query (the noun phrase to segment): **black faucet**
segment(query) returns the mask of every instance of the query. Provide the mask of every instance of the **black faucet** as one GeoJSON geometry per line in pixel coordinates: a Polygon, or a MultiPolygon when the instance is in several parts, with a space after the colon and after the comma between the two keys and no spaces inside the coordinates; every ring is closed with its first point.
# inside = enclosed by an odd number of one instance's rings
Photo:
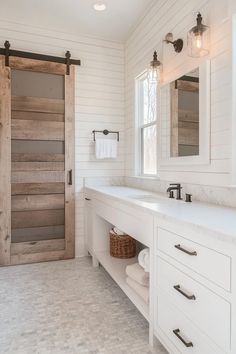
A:
{"type": "Polygon", "coordinates": [[[167,190],[168,193],[170,193],[170,197],[169,195],[170,199],[172,194],[171,192],[175,190],[177,191],[176,199],[178,200],[182,200],[181,194],[181,190],[182,188],[180,183],[175,183],[177,184],[170,184],[170,186],[167,190]]]}

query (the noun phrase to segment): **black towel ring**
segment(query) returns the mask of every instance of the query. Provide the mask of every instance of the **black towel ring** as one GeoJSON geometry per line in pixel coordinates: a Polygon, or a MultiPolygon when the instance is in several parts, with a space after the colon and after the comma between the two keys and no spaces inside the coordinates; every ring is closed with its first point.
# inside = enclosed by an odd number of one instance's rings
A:
{"type": "Polygon", "coordinates": [[[117,136],[117,140],[119,143],[119,132],[117,131],[110,131],[106,129],[102,131],[98,130],[94,130],[92,131],[93,135],[93,140],[96,141],[96,133],[103,133],[105,135],[112,134],[116,134],[117,136]]]}

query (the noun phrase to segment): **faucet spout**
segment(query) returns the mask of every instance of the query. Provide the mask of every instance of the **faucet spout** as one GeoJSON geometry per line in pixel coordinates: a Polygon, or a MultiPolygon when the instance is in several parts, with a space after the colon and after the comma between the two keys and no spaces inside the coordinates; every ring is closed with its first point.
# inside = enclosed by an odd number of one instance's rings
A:
{"type": "Polygon", "coordinates": [[[177,189],[177,187],[168,187],[167,192],[170,192],[177,189]]]}
{"type": "Polygon", "coordinates": [[[167,192],[171,194],[169,195],[173,195],[170,193],[175,190],[177,191],[177,194],[176,199],[178,200],[182,200],[181,194],[181,190],[182,188],[180,183],[175,183],[177,184],[170,184],[170,187],[168,187],[167,192]]]}

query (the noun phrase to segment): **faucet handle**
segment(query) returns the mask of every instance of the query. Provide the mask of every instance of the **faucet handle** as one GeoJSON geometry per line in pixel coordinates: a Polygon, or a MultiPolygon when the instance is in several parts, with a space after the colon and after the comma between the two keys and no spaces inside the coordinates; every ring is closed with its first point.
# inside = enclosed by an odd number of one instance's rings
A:
{"type": "Polygon", "coordinates": [[[187,193],[186,192],[185,201],[186,202],[190,202],[191,204],[192,200],[192,195],[187,193]]]}

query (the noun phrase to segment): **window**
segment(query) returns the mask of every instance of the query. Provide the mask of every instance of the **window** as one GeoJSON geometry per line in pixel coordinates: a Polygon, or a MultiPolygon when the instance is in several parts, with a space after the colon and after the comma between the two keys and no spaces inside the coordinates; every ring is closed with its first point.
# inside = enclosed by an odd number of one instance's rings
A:
{"type": "Polygon", "coordinates": [[[149,80],[148,74],[146,73],[137,78],[136,88],[137,90],[136,94],[137,104],[137,121],[138,127],[137,131],[138,137],[137,162],[140,175],[153,176],[157,174],[157,82],[149,80]]]}

